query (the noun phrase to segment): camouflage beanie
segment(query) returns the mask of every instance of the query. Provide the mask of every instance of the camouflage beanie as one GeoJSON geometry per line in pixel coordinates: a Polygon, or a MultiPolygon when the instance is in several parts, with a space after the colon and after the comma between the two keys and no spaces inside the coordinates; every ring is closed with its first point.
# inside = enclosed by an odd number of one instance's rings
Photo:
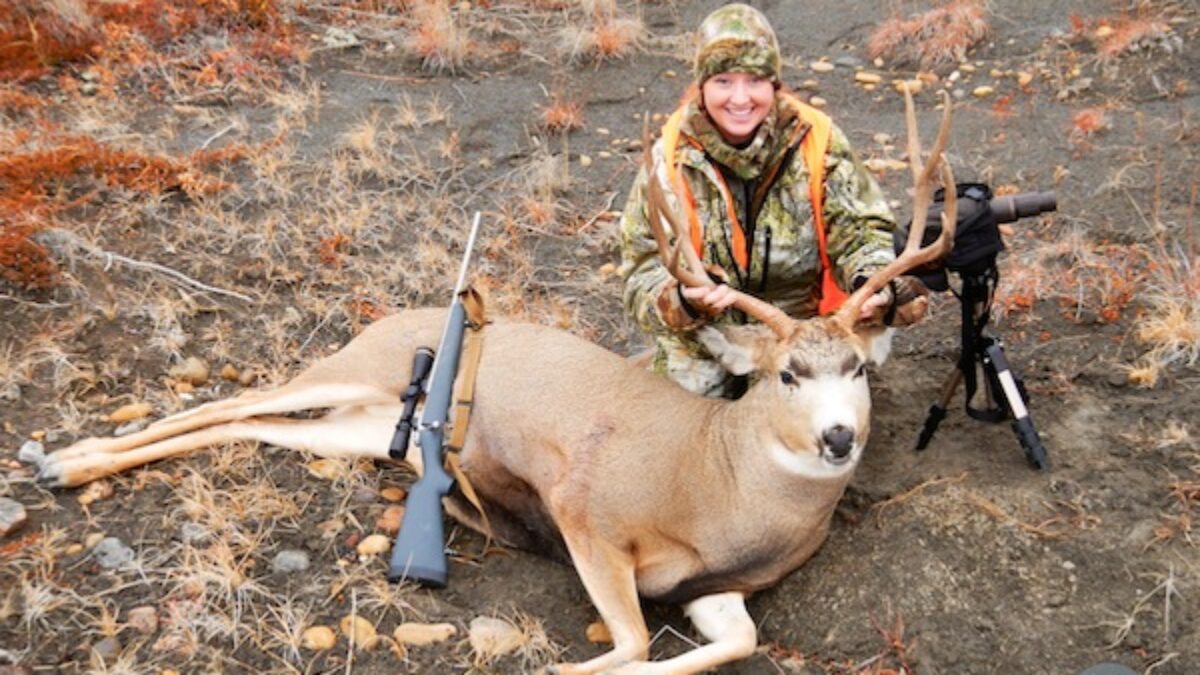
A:
{"type": "Polygon", "coordinates": [[[712,12],[701,24],[699,30],[699,44],[694,63],[694,73],[697,83],[701,84],[711,76],[724,72],[743,72],[764,77],[775,83],[780,82],[781,62],[777,38],[765,16],[756,9],[744,4],[736,3],[726,5],[712,12]]]}

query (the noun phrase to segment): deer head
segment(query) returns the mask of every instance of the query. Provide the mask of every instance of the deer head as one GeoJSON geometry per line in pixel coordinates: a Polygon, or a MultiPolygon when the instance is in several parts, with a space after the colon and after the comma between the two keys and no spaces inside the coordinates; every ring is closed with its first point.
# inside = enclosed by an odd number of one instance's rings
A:
{"type": "MultiPolygon", "coordinates": [[[[951,98],[944,94],[944,113],[938,135],[927,162],[923,161],[911,94],[905,90],[908,151],[913,178],[913,221],[904,250],[894,261],[873,273],[833,315],[800,320],[791,318],[774,305],[739,291],[734,306],[761,322],[757,325],[702,327],[696,336],[731,374],[755,376],[756,383],[744,398],[748,407],[765,410],[781,445],[780,459],[807,475],[837,473],[854,464],[865,445],[869,429],[870,400],[865,367],[873,354],[872,342],[883,330],[862,320],[862,304],[894,279],[909,270],[944,256],[952,245],[956,220],[956,205],[953,175],[942,155],[948,136],[952,114],[951,98]],[[926,219],[933,194],[935,173],[946,190],[941,234],[933,243],[922,247],[926,219]]],[[[670,208],[652,163],[648,138],[644,142],[648,180],[647,197],[649,222],[665,266],[680,283],[694,288],[714,285],[683,227],[684,219],[670,208]]]]}

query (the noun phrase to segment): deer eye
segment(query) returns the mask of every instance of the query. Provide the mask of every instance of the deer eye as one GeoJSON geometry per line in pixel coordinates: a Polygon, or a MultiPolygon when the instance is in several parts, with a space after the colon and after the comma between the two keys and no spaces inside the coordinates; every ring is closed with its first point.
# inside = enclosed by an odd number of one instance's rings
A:
{"type": "Polygon", "coordinates": [[[854,378],[862,377],[866,375],[866,362],[860,364],[854,374],[854,378]]]}
{"type": "Polygon", "coordinates": [[[796,384],[796,378],[790,371],[784,370],[780,372],[780,376],[781,382],[785,385],[792,386],[796,384]]]}

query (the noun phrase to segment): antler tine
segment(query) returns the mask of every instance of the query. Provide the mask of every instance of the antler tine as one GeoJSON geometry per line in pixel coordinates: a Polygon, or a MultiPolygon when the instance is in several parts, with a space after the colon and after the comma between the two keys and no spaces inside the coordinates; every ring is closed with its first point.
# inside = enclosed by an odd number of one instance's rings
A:
{"type": "MultiPolygon", "coordinates": [[[[647,175],[647,213],[649,224],[659,250],[659,254],[668,272],[686,287],[711,287],[717,284],[708,274],[698,254],[692,247],[688,230],[684,226],[682,217],[669,207],[660,181],[655,171],[652,157],[648,118],[644,118],[643,135],[643,159],[647,175]],[[664,230],[661,220],[666,220],[671,227],[675,241],[673,246],[669,244],[670,238],[664,230]]],[[[788,338],[794,330],[794,321],[774,305],[734,289],[734,306],[768,326],[782,339],[788,338]]]]}
{"type": "Polygon", "coordinates": [[[894,261],[872,274],[868,280],[847,299],[837,316],[838,320],[849,328],[857,322],[863,303],[892,280],[910,270],[948,254],[954,239],[957,220],[956,190],[952,171],[943,156],[952,118],[952,103],[949,95],[943,92],[944,113],[932,154],[927,162],[922,162],[913,101],[910,92],[905,89],[906,121],[909,135],[908,144],[914,180],[914,201],[912,222],[904,250],[894,261]],[[932,198],[930,178],[933,171],[939,168],[944,194],[941,231],[937,239],[927,246],[922,247],[928,211],[932,198]]]}

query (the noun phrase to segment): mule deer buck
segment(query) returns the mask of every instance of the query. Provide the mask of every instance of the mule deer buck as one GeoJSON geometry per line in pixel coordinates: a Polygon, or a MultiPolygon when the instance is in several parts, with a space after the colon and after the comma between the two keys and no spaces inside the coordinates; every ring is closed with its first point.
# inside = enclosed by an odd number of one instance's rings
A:
{"type": "MultiPolygon", "coordinates": [[[[461,461],[501,541],[520,547],[564,546],[613,638],[613,650],[585,662],[553,667],[557,673],[636,672],[694,673],[752,654],[757,630],[743,603],[747,594],[772,585],[804,563],[825,540],[834,510],[868,441],[870,399],[864,370],[874,329],[857,324],[861,304],[893,278],[948,251],[955,225],[953,178],[941,158],[950,123],[950,98],[930,160],[922,164],[911,97],[905,96],[910,156],[915,184],[913,224],[905,251],[855,292],[836,315],[799,321],[750,296],[740,295],[736,305],[762,324],[701,331],[705,345],[732,373],[758,376],[746,394],[738,400],[707,399],[693,394],[615,354],[560,330],[500,321],[488,327],[477,377],[474,412],[461,461]],[[708,644],[665,661],[647,662],[649,638],[638,596],[680,604],[708,644]],[[920,247],[935,172],[948,189],[941,236],[931,246],[920,247]]],[[[45,457],[38,477],[55,486],[74,486],[150,462],[216,444],[248,439],[324,456],[385,459],[416,347],[437,344],[445,310],[415,309],[377,321],[345,347],[274,390],[249,392],[169,417],[137,433],[117,438],[84,440],[45,457]],[[320,418],[296,419],[284,414],[328,408],[320,418]]],[[[662,220],[679,229],[680,217],[667,209],[661,187],[651,180],[651,214],[663,258],[683,284],[711,285],[690,245],[671,248],[662,220]]],[[[455,498],[449,498],[452,514],[478,530],[478,517],[455,498]]]]}

